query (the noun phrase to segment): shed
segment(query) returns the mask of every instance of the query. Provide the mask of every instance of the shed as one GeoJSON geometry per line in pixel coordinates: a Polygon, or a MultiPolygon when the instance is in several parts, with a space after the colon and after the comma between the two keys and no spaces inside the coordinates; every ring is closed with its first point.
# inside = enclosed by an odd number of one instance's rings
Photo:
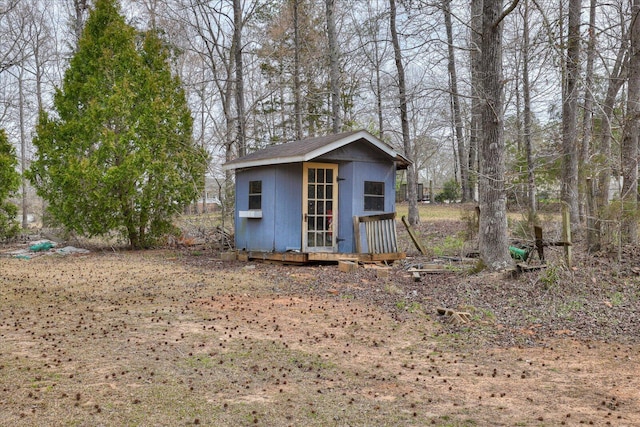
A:
{"type": "Polygon", "coordinates": [[[405,257],[397,248],[395,221],[396,169],[406,169],[409,161],[390,146],[366,131],[360,130],[296,141],[268,147],[228,162],[222,168],[235,171],[235,243],[237,251],[246,252],[249,258],[257,258],[299,262],[343,259],[348,255],[361,260],[392,260],[405,257]]]}

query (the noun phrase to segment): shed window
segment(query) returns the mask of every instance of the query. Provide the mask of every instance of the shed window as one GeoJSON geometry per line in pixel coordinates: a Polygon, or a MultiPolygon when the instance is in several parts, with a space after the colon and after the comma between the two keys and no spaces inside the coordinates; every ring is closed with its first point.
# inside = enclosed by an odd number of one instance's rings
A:
{"type": "Polygon", "coordinates": [[[364,211],[384,211],[384,182],[366,181],[364,183],[364,211]]]}
{"type": "Polygon", "coordinates": [[[262,209],[261,198],[262,200],[262,181],[250,181],[249,184],[249,206],[248,206],[250,210],[258,210],[262,209]]]}

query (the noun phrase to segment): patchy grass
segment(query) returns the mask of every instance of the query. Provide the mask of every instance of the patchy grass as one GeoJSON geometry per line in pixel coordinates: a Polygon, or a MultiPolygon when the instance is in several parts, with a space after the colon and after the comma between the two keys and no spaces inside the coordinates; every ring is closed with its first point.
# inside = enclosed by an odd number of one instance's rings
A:
{"type": "MultiPolygon", "coordinates": [[[[465,212],[474,210],[476,208],[470,204],[442,204],[420,203],[419,205],[419,212],[421,221],[459,220],[465,212]]],[[[408,203],[401,203],[396,205],[397,218],[408,215],[408,203]]]]}
{"type": "MultiPolygon", "coordinates": [[[[473,314],[484,323],[449,332],[424,314],[424,302],[405,300],[397,308],[403,317],[359,298],[358,288],[378,287],[383,295],[402,297],[403,290],[388,279],[373,283],[369,278],[342,285],[341,294],[323,296],[294,291],[310,286],[305,270],[285,276],[280,265],[245,269],[245,264],[210,261],[216,268],[202,269],[171,250],[96,254],[78,257],[42,257],[28,261],[2,258],[0,268],[0,425],[23,426],[50,425],[197,425],[250,426],[402,425],[406,426],[557,425],[569,418],[572,423],[638,424],[638,347],[558,339],[536,348],[476,348],[468,337],[501,328],[492,311],[478,308],[473,314]],[[273,274],[283,282],[274,283],[273,274]]],[[[623,305],[624,300],[612,292],[610,302],[623,305]]],[[[566,305],[568,315],[575,307],[566,305]]]]}

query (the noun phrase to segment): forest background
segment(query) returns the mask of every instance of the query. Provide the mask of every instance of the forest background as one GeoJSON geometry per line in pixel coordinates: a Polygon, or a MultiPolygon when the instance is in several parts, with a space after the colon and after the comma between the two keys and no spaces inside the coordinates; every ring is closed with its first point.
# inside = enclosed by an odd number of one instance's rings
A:
{"type": "MultiPolygon", "coordinates": [[[[405,177],[411,206],[416,203],[417,184],[443,186],[447,181],[459,183],[462,201],[480,200],[480,206],[493,206],[487,198],[495,197],[501,211],[505,198],[528,211],[533,223],[540,200],[562,200],[569,209],[573,228],[586,224],[589,247],[597,250],[615,237],[629,243],[637,240],[637,175],[639,74],[637,0],[608,2],[556,1],[472,2],[295,0],[242,1],[238,0],[121,0],[121,10],[127,21],[139,30],[157,29],[173,49],[172,65],[185,90],[193,118],[193,139],[210,153],[204,200],[217,197],[228,208],[232,179],[220,167],[225,161],[266,146],[333,132],[365,128],[405,153],[415,163],[405,177]],[[485,194],[495,184],[497,194],[485,194]]],[[[55,87],[59,87],[92,6],[92,0],[3,0],[0,4],[0,121],[18,156],[18,170],[27,171],[35,153],[31,143],[39,111],[51,109],[55,87]]],[[[43,215],[27,179],[23,178],[16,202],[21,207],[23,227],[28,226],[30,215],[43,215]]],[[[408,209],[411,223],[419,221],[417,209],[408,209]]],[[[506,250],[490,258],[498,261],[506,255],[506,250]]]]}

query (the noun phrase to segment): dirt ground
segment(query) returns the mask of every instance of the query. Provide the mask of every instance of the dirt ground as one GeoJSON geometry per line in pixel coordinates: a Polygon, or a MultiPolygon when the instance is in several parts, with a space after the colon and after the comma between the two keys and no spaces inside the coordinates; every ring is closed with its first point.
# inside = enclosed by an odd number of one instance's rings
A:
{"type": "MultiPolygon", "coordinates": [[[[550,264],[554,272],[534,272],[513,279],[501,274],[469,274],[458,268],[414,282],[406,268],[427,261],[414,255],[394,265],[386,277],[367,267],[346,274],[333,265],[303,267],[221,261],[218,254],[210,251],[168,250],[138,252],[94,250],[88,255],[42,256],[28,260],[0,257],[0,426],[72,425],[77,426],[118,425],[163,426],[196,425],[231,426],[473,426],[640,425],[640,350],[638,330],[638,279],[632,273],[632,263],[615,271],[601,259],[578,257],[576,270],[567,271],[550,264]],[[451,324],[436,313],[437,306],[470,312],[470,323],[451,324]]],[[[450,234],[452,225],[431,225],[432,233],[441,228],[450,234]]]]}

